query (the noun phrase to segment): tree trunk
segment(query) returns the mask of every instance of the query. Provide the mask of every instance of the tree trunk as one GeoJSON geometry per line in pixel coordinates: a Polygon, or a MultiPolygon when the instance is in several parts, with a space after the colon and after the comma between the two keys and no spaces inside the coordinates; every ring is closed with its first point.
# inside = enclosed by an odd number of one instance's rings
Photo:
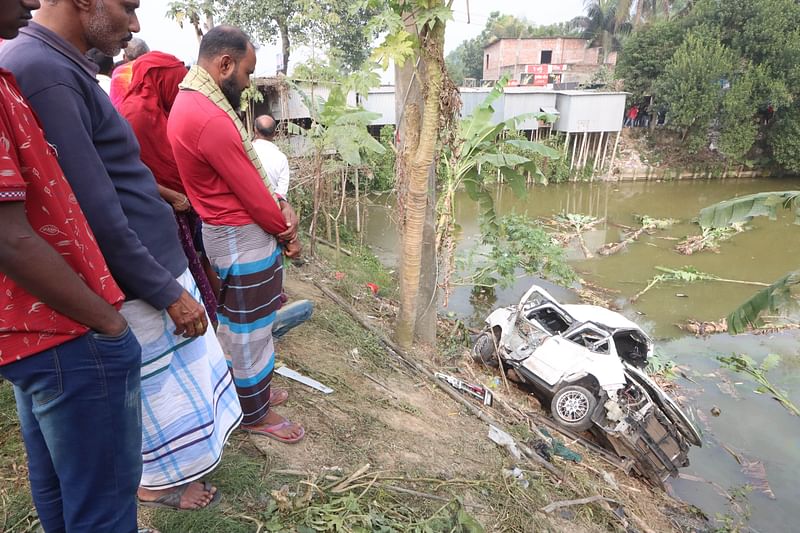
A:
{"type": "Polygon", "coordinates": [[[198,42],[201,42],[204,33],[200,25],[200,21],[199,17],[195,14],[196,15],[190,15],[189,19],[194,28],[198,42]]]}
{"type": "Polygon", "coordinates": [[[282,67],[278,69],[278,73],[287,74],[288,64],[290,52],[290,43],[288,25],[287,19],[276,19],[277,24],[281,38],[281,50],[283,58],[283,62],[282,67]]]}
{"type": "Polygon", "coordinates": [[[429,343],[435,342],[436,314],[437,310],[435,232],[434,216],[435,200],[435,179],[434,156],[439,134],[440,101],[443,79],[442,74],[444,26],[438,22],[423,41],[418,67],[409,60],[397,71],[397,105],[402,107],[400,126],[398,132],[400,140],[397,163],[398,185],[406,189],[401,202],[403,211],[402,230],[402,247],[400,271],[400,310],[396,327],[396,339],[401,346],[408,347],[414,342],[415,333],[422,340],[429,343]],[[426,90],[423,96],[421,89],[423,82],[426,90]]]}

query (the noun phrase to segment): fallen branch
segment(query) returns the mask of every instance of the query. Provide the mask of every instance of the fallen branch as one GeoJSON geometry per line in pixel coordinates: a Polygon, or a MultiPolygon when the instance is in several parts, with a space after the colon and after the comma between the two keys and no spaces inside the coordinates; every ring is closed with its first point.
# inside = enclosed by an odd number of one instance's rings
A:
{"type": "Polygon", "coordinates": [[[348,256],[353,256],[352,252],[346,249],[339,247],[337,248],[336,244],[332,243],[324,238],[318,236],[314,236],[309,233],[305,233],[308,237],[318,242],[335,250],[337,250],[344,254],[348,256]]]}
{"type": "Polygon", "coordinates": [[[336,493],[340,493],[345,491],[351,483],[360,477],[368,471],[371,466],[368,462],[344,480],[339,483],[331,489],[331,492],[336,493]]]}
{"type": "MultiPolygon", "coordinates": [[[[367,322],[354,308],[335,293],[315,280],[314,285],[327,296],[335,302],[361,325],[376,336],[392,355],[398,358],[411,368],[424,376],[446,394],[462,405],[481,421],[499,428],[504,426],[464,398],[443,381],[436,378],[433,372],[407,356],[401,348],[392,341],[381,331],[367,322]]],[[[559,479],[563,479],[563,474],[554,466],[533,452],[530,456],[526,453],[530,460],[548,471],[559,479]]]]}
{"type": "Polygon", "coordinates": [[[619,503],[615,500],[601,496],[597,495],[590,497],[572,500],[566,500],[554,502],[540,509],[543,513],[549,514],[558,509],[571,506],[580,505],[584,505],[602,501],[619,505],[619,503]]]}

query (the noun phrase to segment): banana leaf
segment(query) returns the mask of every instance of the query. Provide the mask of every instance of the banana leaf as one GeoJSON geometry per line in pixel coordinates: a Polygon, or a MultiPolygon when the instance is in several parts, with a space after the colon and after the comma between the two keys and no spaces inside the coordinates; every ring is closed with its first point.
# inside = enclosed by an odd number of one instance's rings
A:
{"type": "Polygon", "coordinates": [[[699,222],[702,228],[715,228],[726,227],[732,224],[749,222],[753,218],[759,216],[769,216],[772,220],[776,217],[778,207],[795,208],[795,224],[800,224],[800,191],[779,191],[777,192],[766,192],[753,194],[724,201],[705,208],[700,213],[699,222]]]}
{"type": "Polygon", "coordinates": [[[795,270],[757,293],[730,314],[727,318],[729,332],[734,334],[744,332],[750,327],[762,327],[764,323],[760,316],[765,312],[777,313],[782,312],[788,312],[797,306],[798,302],[793,293],[794,290],[800,290],[800,270],[795,270]]]}

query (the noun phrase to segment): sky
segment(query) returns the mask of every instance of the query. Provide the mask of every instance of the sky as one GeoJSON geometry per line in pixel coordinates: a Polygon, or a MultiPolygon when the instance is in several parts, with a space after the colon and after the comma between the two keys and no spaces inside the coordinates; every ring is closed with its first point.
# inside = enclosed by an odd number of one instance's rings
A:
{"type": "MultiPolygon", "coordinates": [[[[541,25],[545,25],[569,20],[583,13],[583,0],[453,0],[454,21],[448,22],[446,32],[445,53],[449,52],[464,40],[477,36],[483,29],[490,13],[494,11],[526,18],[530,22],[541,25]],[[469,5],[469,24],[467,20],[467,5],[469,5]]],[[[138,12],[141,30],[138,36],[144,39],[152,49],[172,53],[188,63],[193,63],[196,59],[198,43],[194,31],[189,24],[182,29],[172,20],[166,17],[168,0],[142,0],[138,12]]],[[[270,75],[276,72],[276,57],[280,50],[276,44],[266,44],[259,47],[256,75],[270,75]]],[[[306,49],[292,50],[290,61],[290,73],[293,62],[307,59],[311,52],[306,49]]]]}

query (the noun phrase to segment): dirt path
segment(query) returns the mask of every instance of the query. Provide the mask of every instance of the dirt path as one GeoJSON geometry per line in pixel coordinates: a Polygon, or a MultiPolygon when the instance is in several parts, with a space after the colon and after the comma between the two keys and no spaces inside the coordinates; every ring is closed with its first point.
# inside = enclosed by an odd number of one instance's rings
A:
{"type": "MultiPolygon", "coordinates": [[[[335,389],[329,396],[276,375],[275,384],[290,390],[290,399],[278,412],[305,425],[307,438],[292,447],[266,438],[234,432],[218,469],[207,479],[219,488],[223,499],[215,509],[187,512],[140,510],[140,523],[160,529],[164,533],[262,533],[268,531],[308,533],[315,531],[503,532],[696,531],[697,521],[687,521],[687,508],[635,478],[630,477],[570,442],[564,444],[584,456],[578,464],[554,458],[553,464],[565,474],[561,481],[532,463],[520,462],[522,482],[503,474],[516,463],[501,449],[486,439],[488,426],[384,350],[378,340],[318,290],[310,281],[320,281],[348,296],[364,316],[374,317],[376,327],[394,315],[391,304],[371,294],[356,271],[346,271],[347,280],[358,279],[347,287],[333,275],[344,267],[323,262],[290,269],[286,287],[291,300],[307,298],[316,305],[313,318],[276,343],[278,361],[335,389]],[[540,509],[554,502],[601,496],[610,500],[560,508],[549,515],[540,509]],[[356,472],[351,481],[341,481],[356,472]]],[[[37,520],[30,502],[23,455],[8,384],[0,383],[0,477],[0,532],[36,532],[37,520]]],[[[487,383],[494,377],[487,370],[471,366],[464,352],[451,346],[446,354],[409,354],[429,367],[487,383]]],[[[518,417],[493,409],[490,415],[502,421],[519,441],[530,436],[528,424],[518,417]]],[[[499,399],[535,411],[537,405],[518,390],[497,390],[499,399]]]]}

